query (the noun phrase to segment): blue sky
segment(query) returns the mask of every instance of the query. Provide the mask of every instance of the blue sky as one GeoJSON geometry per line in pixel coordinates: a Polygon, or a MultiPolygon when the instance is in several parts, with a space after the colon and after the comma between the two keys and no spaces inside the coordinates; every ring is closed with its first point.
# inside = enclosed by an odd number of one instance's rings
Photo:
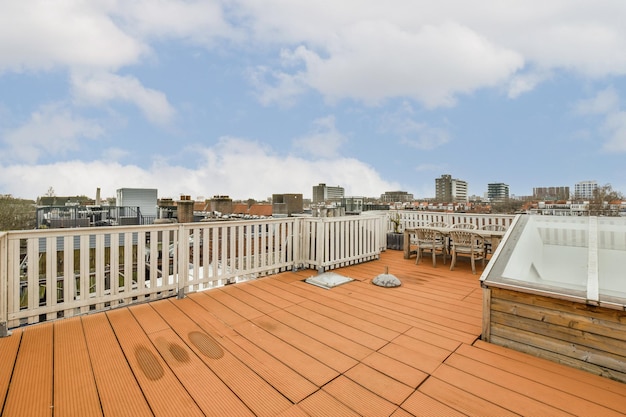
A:
{"type": "Polygon", "coordinates": [[[591,179],[626,193],[626,26],[624,1],[424,1],[406,0],[378,1],[218,0],[2,0],[0,14],[0,194],[33,199],[53,188],[57,195],[94,195],[98,187],[107,198],[123,187],[158,188],[160,197],[229,195],[237,199],[264,199],[275,193],[301,193],[310,198],[313,184],[343,185],[348,196],[376,196],[391,190],[405,190],[420,198],[434,197],[434,179],[445,173],[468,182],[470,194],[483,195],[489,182],[505,182],[513,195],[531,195],[533,187],[568,186],[591,179]]]}

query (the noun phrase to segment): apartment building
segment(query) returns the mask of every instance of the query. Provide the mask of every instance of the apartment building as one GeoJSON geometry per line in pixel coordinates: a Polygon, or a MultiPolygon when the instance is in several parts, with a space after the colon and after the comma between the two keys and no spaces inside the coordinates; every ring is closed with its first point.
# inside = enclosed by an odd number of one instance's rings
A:
{"type": "Polygon", "coordinates": [[[324,183],[320,183],[319,185],[313,187],[312,203],[316,204],[328,202],[340,202],[345,195],[344,188],[339,186],[328,186],[324,183]]]}
{"type": "Polygon", "coordinates": [[[509,200],[509,185],[502,183],[489,183],[488,186],[487,196],[489,201],[494,202],[503,202],[509,200]]]}
{"type": "Polygon", "coordinates": [[[575,184],[574,189],[574,194],[576,199],[593,199],[595,192],[598,187],[597,181],[582,181],[575,184]]]}
{"type": "Polygon", "coordinates": [[[453,179],[451,175],[445,174],[438,178],[435,179],[436,193],[436,201],[443,202],[468,202],[468,184],[466,181],[458,179],[453,179]]]}

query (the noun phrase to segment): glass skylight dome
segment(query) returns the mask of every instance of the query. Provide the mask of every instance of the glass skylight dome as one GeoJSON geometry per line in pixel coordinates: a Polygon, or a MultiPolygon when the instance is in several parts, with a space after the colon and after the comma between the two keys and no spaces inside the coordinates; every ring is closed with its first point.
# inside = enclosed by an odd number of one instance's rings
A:
{"type": "Polygon", "coordinates": [[[483,285],[511,289],[623,310],[626,306],[626,218],[616,217],[580,217],[523,215],[517,217],[481,278],[483,285]]]}

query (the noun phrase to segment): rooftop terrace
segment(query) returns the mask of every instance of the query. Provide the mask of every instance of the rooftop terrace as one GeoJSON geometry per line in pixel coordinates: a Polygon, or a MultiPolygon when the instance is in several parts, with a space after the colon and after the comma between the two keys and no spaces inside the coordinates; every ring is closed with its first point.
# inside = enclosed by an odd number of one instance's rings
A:
{"type": "Polygon", "coordinates": [[[4,416],[268,416],[439,416],[443,415],[626,416],[626,384],[480,341],[482,310],[482,295],[478,275],[472,275],[468,260],[460,260],[454,271],[426,262],[417,265],[398,251],[385,251],[375,260],[333,270],[355,280],[328,290],[304,282],[316,270],[300,269],[186,295],[182,300],[174,297],[12,329],[12,336],[0,338],[0,414],[4,416]],[[371,280],[386,269],[402,281],[400,288],[383,288],[371,284],[371,280]]]}

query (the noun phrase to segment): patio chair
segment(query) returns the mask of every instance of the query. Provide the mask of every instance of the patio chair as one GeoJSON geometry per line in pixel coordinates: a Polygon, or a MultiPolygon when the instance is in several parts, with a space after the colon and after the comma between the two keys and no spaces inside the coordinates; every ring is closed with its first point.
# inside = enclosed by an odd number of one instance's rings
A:
{"type": "Polygon", "coordinates": [[[477,229],[477,226],[475,224],[471,223],[458,223],[453,225],[452,224],[451,228],[456,229],[473,230],[477,229]]]}
{"type": "MultiPolygon", "coordinates": [[[[489,231],[506,231],[506,227],[502,225],[496,224],[487,224],[489,225],[485,225],[480,229],[484,230],[489,231]]],[[[492,253],[492,239],[488,237],[484,237],[485,243],[485,252],[488,253],[492,253]]]]}
{"type": "Polygon", "coordinates": [[[427,224],[428,227],[449,227],[448,223],[441,221],[439,222],[432,222],[427,224]]]}
{"type": "Polygon", "coordinates": [[[436,267],[436,254],[438,251],[442,253],[444,266],[446,262],[446,256],[448,252],[446,244],[445,238],[441,233],[436,230],[428,228],[417,228],[415,231],[417,238],[417,256],[416,263],[417,265],[422,257],[424,251],[430,251],[432,254],[433,267],[436,267]]]}
{"type": "Polygon", "coordinates": [[[476,274],[475,261],[478,260],[482,260],[483,268],[485,264],[485,253],[484,238],[468,230],[460,230],[451,230],[449,234],[452,248],[451,252],[452,256],[450,270],[454,269],[458,254],[469,255],[471,261],[472,273],[476,274]]]}

